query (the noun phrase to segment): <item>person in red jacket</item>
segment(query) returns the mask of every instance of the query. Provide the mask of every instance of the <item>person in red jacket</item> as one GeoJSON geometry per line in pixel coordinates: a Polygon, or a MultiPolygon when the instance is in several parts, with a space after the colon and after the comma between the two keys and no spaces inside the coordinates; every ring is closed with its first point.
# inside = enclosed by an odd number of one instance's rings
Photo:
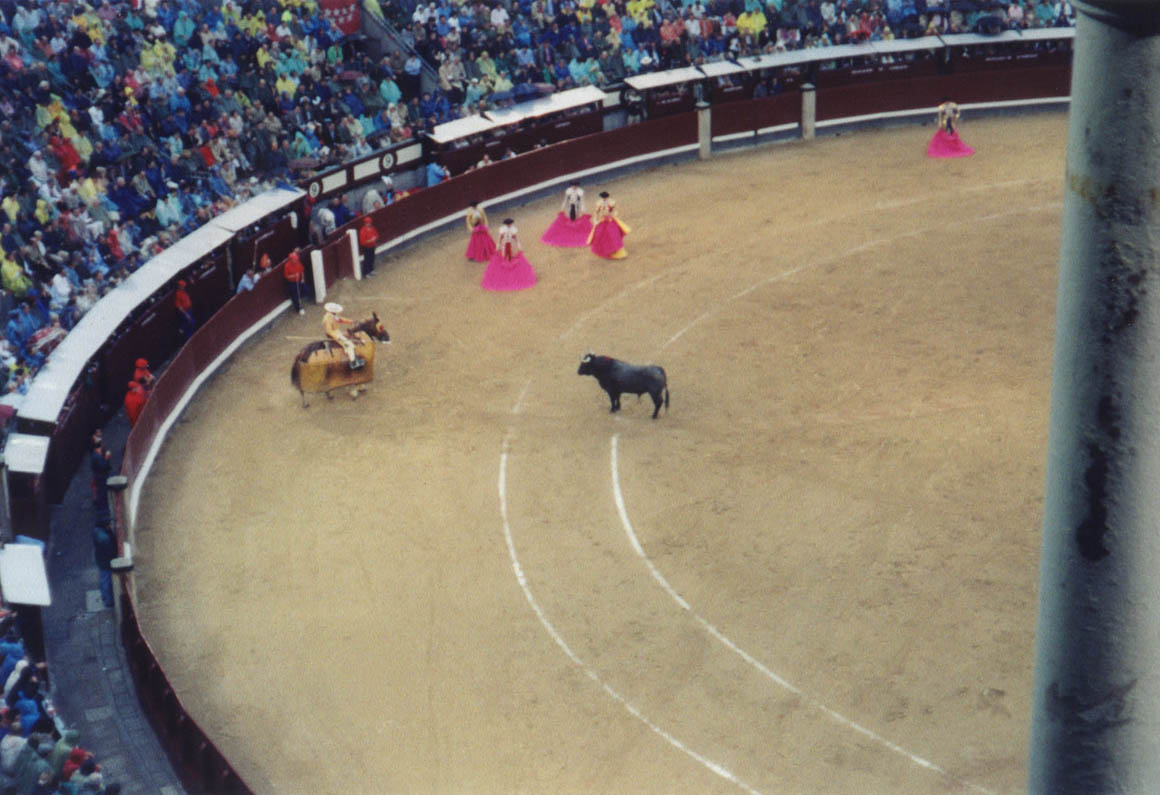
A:
{"type": "Polygon", "coordinates": [[[64,762],[61,772],[61,780],[67,782],[79,769],[86,759],[93,757],[93,754],[80,746],[74,746],[69,755],[64,762]]]}
{"type": "Polygon", "coordinates": [[[135,425],[147,400],[147,395],[145,391],[137,381],[129,381],[128,388],[124,400],[124,406],[131,428],[135,425]]]}
{"type": "Polygon", "coordinates": [[[306,314],[301,304],[303,296],[303,290],[305,282],[305,272],[297,251],[291,251],[284,265],[283,274],[287,291],[296,311],[301,315],[306,314]]]}
{"type": "Polygon", "coordinates": [[[149,369],[148,361],[143,358],[138,358],[135,363],[135,368],[133,376],[133,380],[137,382],[147,391],[151,389],[154,381],[154,377],[149,369]]]}
{"type": "Polygon", "coordinates": [[[178,325],[184,341],[188,341],[194,331],[194,320],[192,299],[187,291],[187,282],[183,279],[178,281],[174,300],[174,304],[178,314],[178,325]]]}
{"type": "Polygon", "coordinates": [[[379,235],[370,215],[365,215],[358,234],[360,246],[363,250],[363,263],[362,270],[364,279],[373,273],[375,262],[375,249],[379,241],[379,235]]]}
{"type": "Polygon", "coordinates": [[[62,186],[68,184],[79,175],[82,159],[69,139],[59,133],[59,126],[52,126],[55,133],[49,136],[49,147],[60,165],[59,180],[62,186]]]}

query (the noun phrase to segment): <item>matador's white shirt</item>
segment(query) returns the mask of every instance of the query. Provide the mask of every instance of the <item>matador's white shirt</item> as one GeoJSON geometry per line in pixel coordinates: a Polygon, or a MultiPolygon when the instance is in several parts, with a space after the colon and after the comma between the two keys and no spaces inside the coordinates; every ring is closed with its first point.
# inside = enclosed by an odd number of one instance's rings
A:
{"type": "Polygon", "coordinates": [[[574,207],[577,209],[577,216],[583,214],[585,209],[584,204],[584,193],[583,189],[577,186],[571,186],[565,190],[563,209],[564,214],[569,214],[570,209],[574,207]]]}
{"type": "Polygon", "coordinates": [[[514,224],[502,224],[497,231],[497,241],[501,250],[504,250],[509,244],[513,253],[517,251],[521,250],[518,238],[518,230],[514,224]]]}

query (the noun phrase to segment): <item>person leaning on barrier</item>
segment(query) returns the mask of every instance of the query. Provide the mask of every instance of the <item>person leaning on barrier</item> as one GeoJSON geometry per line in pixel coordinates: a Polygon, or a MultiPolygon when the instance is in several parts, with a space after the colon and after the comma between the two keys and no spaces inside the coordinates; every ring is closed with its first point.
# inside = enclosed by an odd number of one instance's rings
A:
{"type": "Polygon", "coordinates": [[[433,161],[426,166],[426,182],[428,187],[438,184],[450,178],[450,173],[447,168],[437,162],[433,161]]]}
{"type": "Polygon", "coordinates": [[[247,269],[239,280],[235,292],[239,295],[244,292],[252,291],[255,287],[257,279],[257,275],[253,266],[247,269]]]}
{"type": "Polygon", "coordinates": [[[372,185],[369,189],[365,191],[360,202],[361,214],[366,215],[384,206],[384,201],[382,196],[376,186],[372,185]]]}
{"type": "Polygon", "coordinates": [[[322,245],[337,228],[335,212],[327,204],[321,204],[316,207],[311,223],[311,239],[317,245],[322,245]]]}

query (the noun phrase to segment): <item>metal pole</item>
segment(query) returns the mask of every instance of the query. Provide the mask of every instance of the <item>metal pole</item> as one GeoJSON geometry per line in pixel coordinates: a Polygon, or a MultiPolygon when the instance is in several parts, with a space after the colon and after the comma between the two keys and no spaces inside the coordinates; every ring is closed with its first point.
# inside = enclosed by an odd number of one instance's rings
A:
{"type": "Polygon", "coordinates": [[[1160,1],[1079,3],[1073,66],[1052,385],[1028,787],[1034,793],[1160,792],[1160,187],[1160,100],[1155,77],[1160,74],[1160,1]]]}
{"type": "Polygon", "coordinates": [[[804,83],[801,88],[802,109],[801,116],[801,136],[803,140],[811,140],[815,139],[816,119],[816,93],[815,86],[811,83],[804,83]]]}

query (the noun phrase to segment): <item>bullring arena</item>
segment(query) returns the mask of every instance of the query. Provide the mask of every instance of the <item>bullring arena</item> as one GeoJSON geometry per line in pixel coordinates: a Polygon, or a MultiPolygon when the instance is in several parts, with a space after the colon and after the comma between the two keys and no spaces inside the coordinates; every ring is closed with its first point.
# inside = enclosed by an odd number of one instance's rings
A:
{"type": "Polygon", "coordinates": [[[526,293],[492,294],[478,288],[483,266],[463,260],[466,234],[459,226],[382,257],[372,279],[340,282],[331,294],[356,318],[377,310],[391,333],[369,393],[302,405],[287,376],[296,351],[320,332],[321,308],[283,316],[236,354],[189,406],[152,469],[136,525],[136,596],[141,625],[182,701],[256,792],[1010,792],[1025,789],[1033,641],[1066,119],[1053,112],[1018,118],[965,119],[961,132],[978,154],[958,162],[923,157],[931,127],[911,126],[752,149],[584,184],[591,208],[598,190],[610,189],[632,231],[621,263],[537,242],[560,205],[558,195],[489,212],[493,224],[511,214],[541,282],[526,293]],[[654,422],[648,397],[612,415],[596,382],[575,372],[587,350],[667,368],[673,402],[654,422]]]}

